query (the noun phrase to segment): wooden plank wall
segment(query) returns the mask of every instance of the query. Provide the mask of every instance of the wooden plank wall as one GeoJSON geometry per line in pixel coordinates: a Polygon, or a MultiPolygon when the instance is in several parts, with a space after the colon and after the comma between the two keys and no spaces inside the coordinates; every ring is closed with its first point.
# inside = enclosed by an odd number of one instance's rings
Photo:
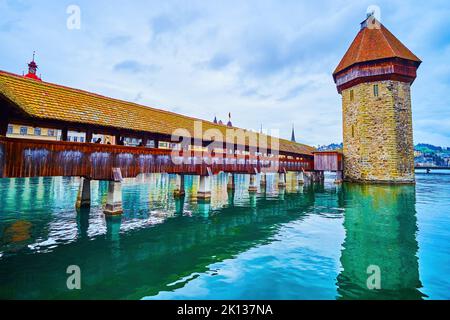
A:
{"type": "Polygon", "coordinates": [[[252,173],[266,169],[270,172],[274,172],[275,167],[278,172],[287,171],[313,170],[313,160],[308,158],[301,160],[285,159],[280,162],[266,158],[238,155],[230,159],[224,159],[222,154],[206,159],[189,151],[177,151],[178,159],[184,157],[184,161],[173,163],[171,150],[86,143],[80,143],[57,141],[48,141],[25,139],[16,139],[0,137],[0,146],[4,146],[0,155],[0,167],[4,177],[70,176],[82,176],[97,180],[112,180],[112,168],[120,168],[124,178],[135,177],[141,173],[152,173],[159,172],[204,175],[208,174],[208,166],[214,174],[221,172],[252,173]]]}
{"type": "Polygon", "coordinates": [[[329,152],[327,153],[315,153],[314,156],[314,170],[321,171],[334,171],[343,170],[342,156],[343,155],[337,152],[329,152]]]}

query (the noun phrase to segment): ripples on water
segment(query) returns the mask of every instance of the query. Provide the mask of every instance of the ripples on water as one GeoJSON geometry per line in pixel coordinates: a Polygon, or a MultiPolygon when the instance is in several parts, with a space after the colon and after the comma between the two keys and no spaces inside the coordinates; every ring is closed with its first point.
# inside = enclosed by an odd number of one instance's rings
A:
{"type": "Polygon", "coordinates": [[[286,191],[278,190],[273,177],[268,177],[267,190],[254,196],[248,195],[248,177],[238,176],[237,189],[234,195],[227,193],[225,174],[213,179],[213,194],[211,204],[198,203],[195,196],[199,181],[194,177],[186,177],[186,196],[184,200],[175,200],[172,195],[175,184],[175,176],[154,174],[126,180],[123,186],[124,216],[106,219],[102,211],[107,195],[107,183],[95,181],[91,184],[92,207],[77,212],[74,208],[79,182],[79,178],[0,179],[0,298],[36,299],[71,298],[102,299],[375,299],[391,298],[396,299],[449,298],[450,250],[450,174],[418,174],[416,186],[370,186],[352,185],[336,186],[331,184],[297,187],[290,178],[286,191]],[[66,286],[66,267],[79,264],[82,275],[82,290],[69,291],[66,286]],[[381,271],[381,291],[367,290],[368,265],[378,265],[381,271]]]}

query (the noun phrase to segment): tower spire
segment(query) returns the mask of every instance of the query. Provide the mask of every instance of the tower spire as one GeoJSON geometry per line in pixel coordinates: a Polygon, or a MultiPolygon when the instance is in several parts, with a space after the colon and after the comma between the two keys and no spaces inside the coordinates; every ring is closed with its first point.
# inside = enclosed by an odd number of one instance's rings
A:
{"type": "Polygon", "coordinates": [[[291,140],[292,142],[296,142],[295,134],[294,123],[292,126],[291,140]]]}
{"type": "Polygon", "coordinates": [[[231,120],[231,112],[229,112],[229,120],[227,124],[228,127],[232,127],[233,126],[231,120]]]}

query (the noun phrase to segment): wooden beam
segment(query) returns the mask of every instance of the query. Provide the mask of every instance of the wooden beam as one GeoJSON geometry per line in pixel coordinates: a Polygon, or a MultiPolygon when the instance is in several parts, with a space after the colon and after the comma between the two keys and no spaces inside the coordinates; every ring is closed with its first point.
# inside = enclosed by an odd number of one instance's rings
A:
{"type": "Polygon", "coordinates": [[[0,119],[0,136],[6,136],[8,127],[8,120],[6,119],[0,119]]]}
{"type": "Polygon", "coordinates": [[[87,130],[86,133],[86,142],[88,143],[92,142],[93,134],[92,130],[87,130]]]}
{"type": "Polygon", "coordinates": [[[68,128],[63,128],[61,131],[61,140],[64,141],[68,141],[68,128]]]}

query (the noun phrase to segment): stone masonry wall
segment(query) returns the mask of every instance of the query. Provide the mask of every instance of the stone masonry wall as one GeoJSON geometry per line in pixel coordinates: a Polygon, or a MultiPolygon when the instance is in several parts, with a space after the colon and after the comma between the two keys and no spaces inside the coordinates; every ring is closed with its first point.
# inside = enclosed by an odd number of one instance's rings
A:
{"type": "Polygon", "coordinates": [[[384,81],[359,84],[342,92],[343,111],[344,171],[344,177],[346,181],[377,183],[414,183],[414,163],[410,88],[410,84],[402,82],[388,80],[384,81]],[[378,85],[378,98],[374,94],[374,85],[378,85]],[[353,101],[350,99],[353,94],[353,101]]]}

